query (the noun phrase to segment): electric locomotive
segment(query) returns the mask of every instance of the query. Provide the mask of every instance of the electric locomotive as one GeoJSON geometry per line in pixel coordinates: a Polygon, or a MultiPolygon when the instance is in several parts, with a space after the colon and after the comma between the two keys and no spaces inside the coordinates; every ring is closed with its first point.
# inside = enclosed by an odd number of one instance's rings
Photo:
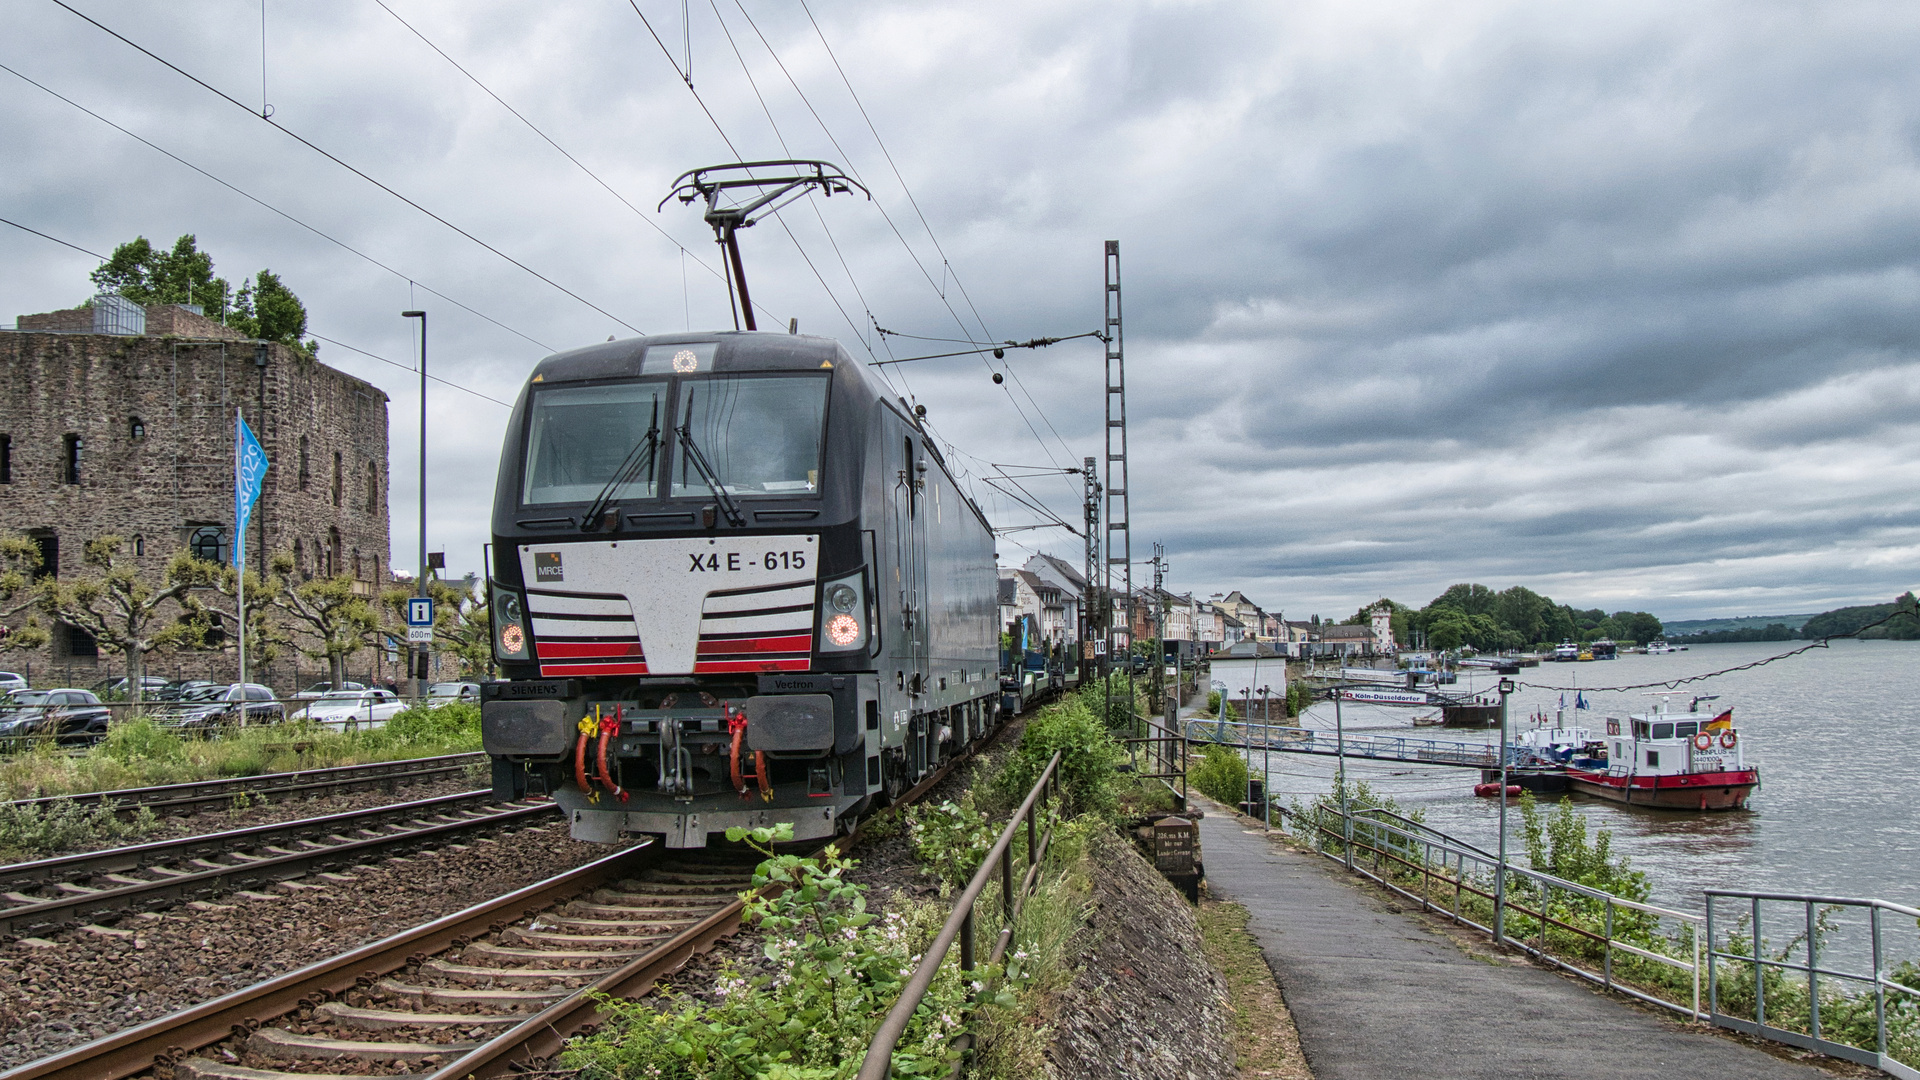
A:
{"type": "Polygon", "coordinates": [[[959,489],[913,408],[888,393],[833,339],[793,334],[723,332],[619,340],[554,355],[538,363],[514,406],[498,472],[489,563],[493,652],[504,678],[482,685],[482,730],[497,799],[547,792],[566,810],[573,838],[602,843],[648,833],[671,847],[700,847],[725,828],[792,822],[796,839],[831,837],[872,808],[894,798],[998,722],[997,583],[993,534],[980,510],[959,489]]]}

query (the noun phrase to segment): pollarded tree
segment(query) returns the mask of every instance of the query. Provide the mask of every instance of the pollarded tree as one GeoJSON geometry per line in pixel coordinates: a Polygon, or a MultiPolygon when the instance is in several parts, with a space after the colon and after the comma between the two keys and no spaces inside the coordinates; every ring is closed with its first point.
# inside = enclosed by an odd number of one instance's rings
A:
{"type": "Polygon", "coordinates": [[[86,542],[83,558],[86,571],[65,579],[44,578],[35,587],[40,610],[91,635],[101,649],[125,656],[130,700],[137,706],[141,700],[145,656],[158,648],[195,644],[190,625],[177,618],[173,610],[191,590],[212,584],[206,571],[211,565],[181,550],[169,562],[158,583],[151,582],[138,564],[121,558],[124,538],[110,534],[86,542]]]}
{"type": "Polygon", "coordinates": [[[185,636],[199,648],[226,651],[237,648],[238,636],[229,628],[247,627],[246,649],[249,663],[270,664],[291,640],[274,618],[276,594],[285,587],[285,575],[292,565],[291,555],[283,554],[272,559],[267,577],[252,569],[245,570],[245,620],[237,609],[240,572],[232,566],[195,559],[197,574],[208,583],[208,588],[181,597],[182,620],[190,629],[185,636]]]}
{"type": "Polygon", "coordinates": [[[0,623],[0,652],[41,648],[50,641],[50,633],[30,614],[22,625],[14,626],[11,622],[22,613],[34,610],[38,604],[38,594],[31,588],[43,559],[40,546],[29,538],[18,534],[0,538],[0,619],[7,620],[0,623]]]}
{"type": "MultiPolygon", "coordinates": [[[[282,586],[273,596],[272,603],[300,630],[311,636],[315,643],[300,650],[309,657],[329,663],[330,679],[336,686],[345,681],[347,657],[373,644],[382,624],[380,612],[371,599],[356,592],[354,578],[345,574],[296,583],[289,577],[281,577],[282,586]]],[[[275,556],[275,567],[279,568],[284,557],[286,569],[291,570],[291,557],[275,556]]]]}

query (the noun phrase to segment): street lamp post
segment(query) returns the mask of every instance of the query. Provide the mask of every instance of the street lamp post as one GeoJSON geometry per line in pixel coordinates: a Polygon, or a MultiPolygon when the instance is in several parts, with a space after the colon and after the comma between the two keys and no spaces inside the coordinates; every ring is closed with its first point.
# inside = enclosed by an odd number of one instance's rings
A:
{"type": "Polygon", "coordinates": [[[1504,943],[1504,898],[1507,873],[1507,817],[1508,747],[1507,743],[1508,697],[1516,689],[1513,680],[1503,677],[1498,684],[1500,699],[1500,731],[1499,754],[1500,759],[1499,802],[1498,872],[1496,883],[1494,922],[1494,935],[1496,944],[1504,943]]]}
{"type": "Polygon", "coordinates": [[[1263,821],[1266,828],[1271,829],[1270,755],[1271,745],[1270,686],[1263,685],[1259,688],[1262,695],[1263,744],[1262,797],[1263,821]]]}
{"type": "MultiPolygon", "coordinates": [[[[409,310],[401,312],[402,318],[416,318],[420,320],[420,347],[419,351],[420,405],[418,480],[419,484],[418,513],[418,565],[416,583],[416,596],[427,597],[427,560],[425,534],[426,524],[426,477],[427,383],[426,367],[427,327],[426,312],[422,310],[409,310]]],[[[425,665],[420,661],[426,649],[410,644],[408,651],[410,673],[413,677],[415,704],[419,703],[425,696],[425,665]]]]}
{"type": "Polygon", "coordinates": [[[1339,796],[1339,808],[1343,821],[1343,855],[1346,866],[1351,869],[1353,864],[1352,849],[1352,819],[1349,811],[1344,758],[1344,731],[1341,704],[1344,687],[1338,686],[1333,690],[1336,718],[1337,779],[1336,784],[1339,796]]]}

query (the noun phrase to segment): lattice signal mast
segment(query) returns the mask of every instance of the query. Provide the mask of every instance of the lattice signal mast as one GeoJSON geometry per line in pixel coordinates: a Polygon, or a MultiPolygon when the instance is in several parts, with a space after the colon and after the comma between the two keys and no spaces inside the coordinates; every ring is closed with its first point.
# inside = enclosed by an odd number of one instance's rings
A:
{"type": "Polygon", "coordinates": [[[1082,672],[1095,669],[1095,658],[1092,653],[1092,642],[1104,624],[1100,617],[1102,594],[1099,572],[1100,568],[1101,486],[1095,457],[1084,457],[1082,470],[1085,550],[1085,585],[1081,604],[1080,633],[1081,655],[1079,659],[1082,672]]]}
{"type": "MultiPolygon", "coordinates": [[[[1134,597],[1131,585],[1131,556],[1121,277],[1119,241],[1105,241],[1105,345],[1106,407],[1105,504],[1103,582],[1108,613],[1112,611],[1115,571],[1117,567],[1129,643],[1134,620],[1134,597]]],[[[1109,663],[1115,654],[1112,617],[1107,622],[1107,648],[1109,663]]],[[[1124,666],[1131,676],[1131,662],[1124,666]]]]}

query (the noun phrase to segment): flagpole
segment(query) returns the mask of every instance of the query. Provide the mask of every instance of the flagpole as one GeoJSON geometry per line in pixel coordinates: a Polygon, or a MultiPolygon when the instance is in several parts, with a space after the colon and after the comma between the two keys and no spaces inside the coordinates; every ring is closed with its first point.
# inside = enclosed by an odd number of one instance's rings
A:
{"type": "Polygon", "coordinates": [[[235,448],[235,533],[234,562],[237,575],[238,671],[243,699],[247,673],[246,658],[246,638],[244,591],[244,524],[241,514],[241,461],[243,438],[243,414],[236,407],[235,448]]]}

